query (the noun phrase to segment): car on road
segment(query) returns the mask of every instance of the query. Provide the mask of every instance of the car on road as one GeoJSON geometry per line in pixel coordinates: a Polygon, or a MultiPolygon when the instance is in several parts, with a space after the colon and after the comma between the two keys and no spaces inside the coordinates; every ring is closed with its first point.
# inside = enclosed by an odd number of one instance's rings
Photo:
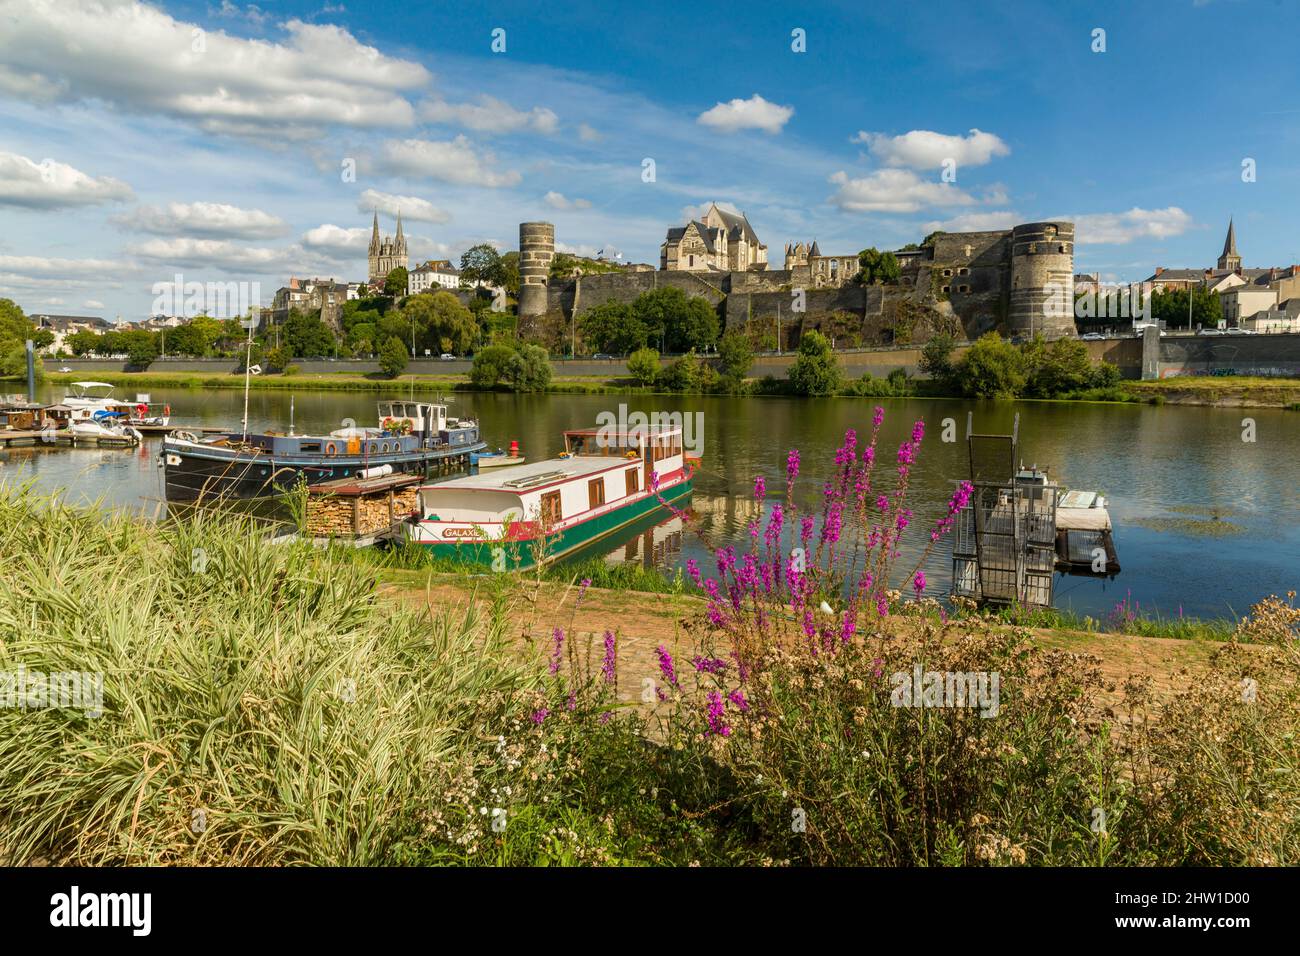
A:
{"type": "Polygon", "coordinates": [[[441,361],[451,361],[456,360],[456,355],[449,353],[442,353],[439,357],[441,361]]]}
{"type": "Polygon", "coordinates": [[[1086,341],[1099,341],[1103,340],[1107,337],[1101,333],[1092,332],[1080,336],[1081,340],[1086,341]]]}
{"type": "Polygon", "coordinates": [[[1202,328],[1195,333],[1200,336],[1221,336],[1227,334],[1227,331],[1216,328],[1202,328]]]}
{"type": "Polygon", "coordinates": [[[594,359],[611,359],[614,357],[610,354],[604,353],[597,353],[591,356],[594,359]]]}
{"type": "Polygon", "coordinates": [[[61,366],[57,371],[61,373],[69,373],[73,372],[73,368],[66,366],[61,366]]]}

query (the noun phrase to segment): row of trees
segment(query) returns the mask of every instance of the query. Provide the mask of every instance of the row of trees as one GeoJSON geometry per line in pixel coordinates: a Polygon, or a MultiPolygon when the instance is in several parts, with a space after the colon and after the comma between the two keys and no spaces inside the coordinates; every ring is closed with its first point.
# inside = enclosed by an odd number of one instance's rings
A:
{"type": "Polygon", "coordinates": [[[1117,366],[1104,362],[1093,365],[1085,344],[1074,338],[1061,338],[1049,344],[1040,336],[1017,346],[994,332],[989,332],[977,340],[960,359],[953,360],[954,340],[947,336],[936,336],[923,348],[920,366],[945,394],[959,394],[971,397],[1007,398],[1026,397],[1051,398],[1094,389],[1110,389],[1121,380],[1117,366]]]}
{"type": "Polygon", "coordinates": [[[628,354],[657,344],[661,351],[679,353],[708,350],[719,341],[720,324],[716,308],[703,297],[690,297],[675,287],[664,287],[641,293],[631,304],[609,301],[584,312],[577,323],[586,346],[595,353],[628,354]]]}
{"type": "Polygon", "coordinates": [[[38,330],[20,307],[10,299],[0,297],[0,377],[11,378],[20,378],[26,375],[25,342],[31,340],[38,349],[53,342],[53,335],[47,330],[38,330]]]}

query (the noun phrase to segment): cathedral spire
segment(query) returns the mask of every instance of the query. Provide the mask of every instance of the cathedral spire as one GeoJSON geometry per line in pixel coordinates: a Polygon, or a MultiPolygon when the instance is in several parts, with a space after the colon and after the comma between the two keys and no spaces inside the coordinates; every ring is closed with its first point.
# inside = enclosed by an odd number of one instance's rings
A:
{"type": "Polygon", "coordinates": [[[400,209],[397,211],[397,220],[395,242],[397,248],[397,252],[400,256],[405,254],[405,246],[400,209]]]}
{"type": "Polygon", "coordinates": [[[1218,269],[1228,271],[1236,271],[1241,265],[1241,258],[1238,252],[1235,237],[1235,226],[1234,221],[1231,217],[1222,253],[1218,261],[1218,269]]]}
{"type": "Polygon", "coordinates": [[[370,254],[376,254],[379,250],[380,242],[379,223],[378,225],[377,208],[374,212],[372,231],[372,236],[370,241],[369,250],[370,254]]]}

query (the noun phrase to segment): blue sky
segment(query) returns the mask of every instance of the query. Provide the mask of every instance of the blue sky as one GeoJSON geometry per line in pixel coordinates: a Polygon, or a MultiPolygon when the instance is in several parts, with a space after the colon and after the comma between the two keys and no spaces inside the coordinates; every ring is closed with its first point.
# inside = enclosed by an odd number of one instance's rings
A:
{"type": "Polygon", "coordinates": [[[132,4],[116,0],[0,0],[0,292],[30,311],[142,318],[152,305],[154,284],[166,280],[258,282],[265,301],[291,274],[363,279],[371,209],[402,210],[414,259],[457,256],[478,240],[514,248],[520,220],[553,220],[561,248],[655,263],[665,230],[714,200],[746,212],[779,269],[785,242],[816,238],[827,254],[899,246],[935,228],[1000,228],[1017,221],[1068,217],[1079,223],[1076,268],[1126,282],[1165,267],[1213,265],[1232,214],[1246,266],[1300,263],[1300,68],[1289,50],[1297,4],[1268,0],[1190,0],[1107,4],[1001,3],[747,5],[596,3],[397,4],[200,2],[132,4]],[[792,50],[795,29],[805,31],[806,52],[792,50]],[[505,30],[505,52],[491,50],[496,29],[505,30]],[[1254,160],[1255,182],[1242,182],[1245,159],[1254,160]],[[654,160],[655,181],[642,181],[646,158],[654,160]],[[1104,29],[1105,52],[1094,52],[1096,29],[1104,29]]]}

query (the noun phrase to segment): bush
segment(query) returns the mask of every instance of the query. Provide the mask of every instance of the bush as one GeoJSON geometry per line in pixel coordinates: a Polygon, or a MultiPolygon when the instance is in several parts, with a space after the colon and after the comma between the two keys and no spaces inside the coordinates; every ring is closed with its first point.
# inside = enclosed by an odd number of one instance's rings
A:
{"type": "Polygon", "coordinates": [[[789,377],[791,387],[796,394],[815,396],[833,395],[838,389],[842,378],[842,371],[836,361],[828,340],[817,331],[808,331],[802,336],[796,360],[791,369],[789,377]]]}
{"type": "Polygon", "coordinates": [[[632,353],[627,362],[628,371],[637,383],[643,385],[653,385],[660,374],[660,359],[658,351],[648,348],[642,348],[632,353]]]}
{"type": "Polygon", "coordinates": [[[996,332],[988,332],[976,341],[963,357],[957,368],[957,373],[964,394],[976,397],[1001,398],[1015,398],[1024,390],[1027,381],[1023,356],[1014,344],[1003,340],[996,332]]]}
{"type": "Polygon", "coordinates": [[[720,340],[718,346],[719,370],[727,380],[743,380],[748,374],[753,364],[754,358],[753,349],[747,336],[738,330],[733,329],[725,333],[720,340]]]}
{"type": "Polygon", "coordinates": [[[407,366],[408,362],[407,346],[398,337],[390,337],[385,342],[380,351],[378,363],[384,374],[391,378],[395,378],[403,372],[407,366]]]}
{"type": "Polygon", "coordinates": [[[511,345],[498,344],[488,346],[477,351],[474,356],[470,373],[470,382],[480,388],[494,388],[506,375],[507,368],[515,355],[515,350],[511,345]]]}
{"type": "Polygon", "coordinates": [[[697,355],[692,351],[670,363],[660,375],[659,382],[664,388],[674,391],[688,392],[697,390],[699,386],[703,367],[697,355]]]}
{"type": "Polygon", "coordinates": [[[525,344],[518,347],[514,355],[507,364],[504,375],[505,379],[516,392],[544,391],[550,384],[553,372],[547,351],[539,345],[525,344]]]}
{"type": "Polygon", "coordinates": [[[955,389],[955,371],[952,356],[955,345],[955,341],[952,336],[941,333],[932,337],[923,347],[918,365],[921,371],[928,375],[935,382],[937,387],[944,391],[955,389]]]}

